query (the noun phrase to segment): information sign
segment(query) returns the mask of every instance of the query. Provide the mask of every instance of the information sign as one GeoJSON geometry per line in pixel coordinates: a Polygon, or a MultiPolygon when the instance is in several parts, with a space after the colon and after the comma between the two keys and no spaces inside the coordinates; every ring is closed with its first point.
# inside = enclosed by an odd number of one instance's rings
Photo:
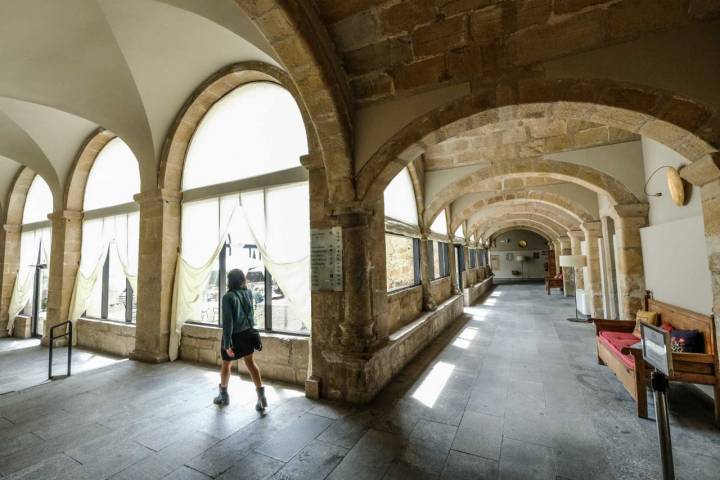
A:
{"type": "Polygon", "coordinates": [[[312,291],[343,291],[343,275],[342,260],[343,256],[342,239],[342,231],[341,227],[334,227],[327,229],[311,229],[311,287],[312,291]]]}

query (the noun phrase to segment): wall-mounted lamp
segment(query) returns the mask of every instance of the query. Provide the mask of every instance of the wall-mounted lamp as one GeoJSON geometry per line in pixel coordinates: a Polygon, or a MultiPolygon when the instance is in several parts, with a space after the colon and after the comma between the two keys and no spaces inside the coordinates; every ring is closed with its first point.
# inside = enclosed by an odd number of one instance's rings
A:
{"type": "Polygon", "coordinates": [[[647,191],[647,186],[656,173],[663,169],[667,168],[667,183],[671,198],[677,206],[685,206],[685,185],[683,180],[680,175],[680,170],[683,168],[677,169],[673,166],[665,165],[654,170],[648,178],[645,184],[645,194],[649,197],[661,197],[663,192],[658,192],[650,195],[647,191]]]}

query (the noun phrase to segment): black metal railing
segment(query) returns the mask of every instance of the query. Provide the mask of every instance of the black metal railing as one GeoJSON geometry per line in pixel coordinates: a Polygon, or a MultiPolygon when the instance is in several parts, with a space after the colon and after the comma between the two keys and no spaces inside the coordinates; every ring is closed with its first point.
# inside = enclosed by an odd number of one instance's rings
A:
{"type": "Polygon", "coordinates": [[[52,372],[53,362],[53,350],[54,340],[59,338],[68,337],[67,344],[68,349],[67,366],[67,373],[66,377],[70,377],[71,373],[72,343],[73,324],[69,321],[67,321],[50,328],[49,347],[49,362],[48,379],[53,380],[52,372]],[[66,324],[68,327],[65,333],[55,336],[53,331],[57,328],[65,326],[66,324]]]}

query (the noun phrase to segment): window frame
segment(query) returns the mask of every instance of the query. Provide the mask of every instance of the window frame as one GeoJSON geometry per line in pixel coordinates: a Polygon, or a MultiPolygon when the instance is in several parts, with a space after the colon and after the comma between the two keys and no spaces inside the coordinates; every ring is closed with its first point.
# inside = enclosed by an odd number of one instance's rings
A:
{"type": "MultiPolygon", "coordinates": [[[[386,289],[386,293],[389,294],[395,293],[420,286],[422,283],[421,259],[420,254],[421,243],[419,238],[412,237],[388,231],[385,231],[385,236],[391,235],[412,240],[413,270],[413,284],[392,289],[386,289]]],[[[386,277],[387,275],[387,265],[386,267],[386,277]]],[[[386,253],[386,259],[387,257],[387,251],[386,253]]]]}
{"type": "Polygon", "coordinates": [[[101,313],[100,318],[95,317],[87,314],[87,310],[83,313],[82,317],[87,319],[112,322],[121,324],[136,325],[136,315],[133,319],[133,306],[135,295],[134,291],[129,280],[125,278],[126,289],[125,310],[125,320],[120,320],[108,318],[109,304],[109,291],[110,269],[110,250],[113,245],[109,245],[106,253],[101,276],[97,281],[101,281],[101,302],[100,309],[101,313]]]}

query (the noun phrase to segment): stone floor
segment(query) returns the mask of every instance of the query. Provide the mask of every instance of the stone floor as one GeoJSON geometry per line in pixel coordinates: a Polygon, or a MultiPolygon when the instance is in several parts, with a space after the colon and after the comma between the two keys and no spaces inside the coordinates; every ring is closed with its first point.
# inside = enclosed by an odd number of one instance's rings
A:
{"type": "MultiPolygon", "coordinates": [[[[230,387],[232,405],[222,410],[209,404],[217,381],[216,371],[184,363],[153,365],[125,361],[31,389],[0,396],[0,477],[30,479],[134,479],[157,478],[182,479],[416,479],[435,478],[458,479],[660,479],[654,422],[635,418],[632,400],[605,367],[597,366],[591,326],[564,321],[572,311],[572,302],[557,295],[546,296],[540,285],[505,285],[497,288],[483,303],[467,309],[466,314],[398,376],[371,406],[354,408],[307,400],[299,389],[275,383],[268,387],[272,409],[262,418],[252,409],[253,387],[248,381],[234,377],[230,387]]],[[[678,479],[717,479],[720,468],[720,434],[711,424],[711,409],[693,389],[679,386],[671,390],[672,426],[678,479]]],[[[47,358],[38,354],[33,361],[44,363],[47,358]]]]}

